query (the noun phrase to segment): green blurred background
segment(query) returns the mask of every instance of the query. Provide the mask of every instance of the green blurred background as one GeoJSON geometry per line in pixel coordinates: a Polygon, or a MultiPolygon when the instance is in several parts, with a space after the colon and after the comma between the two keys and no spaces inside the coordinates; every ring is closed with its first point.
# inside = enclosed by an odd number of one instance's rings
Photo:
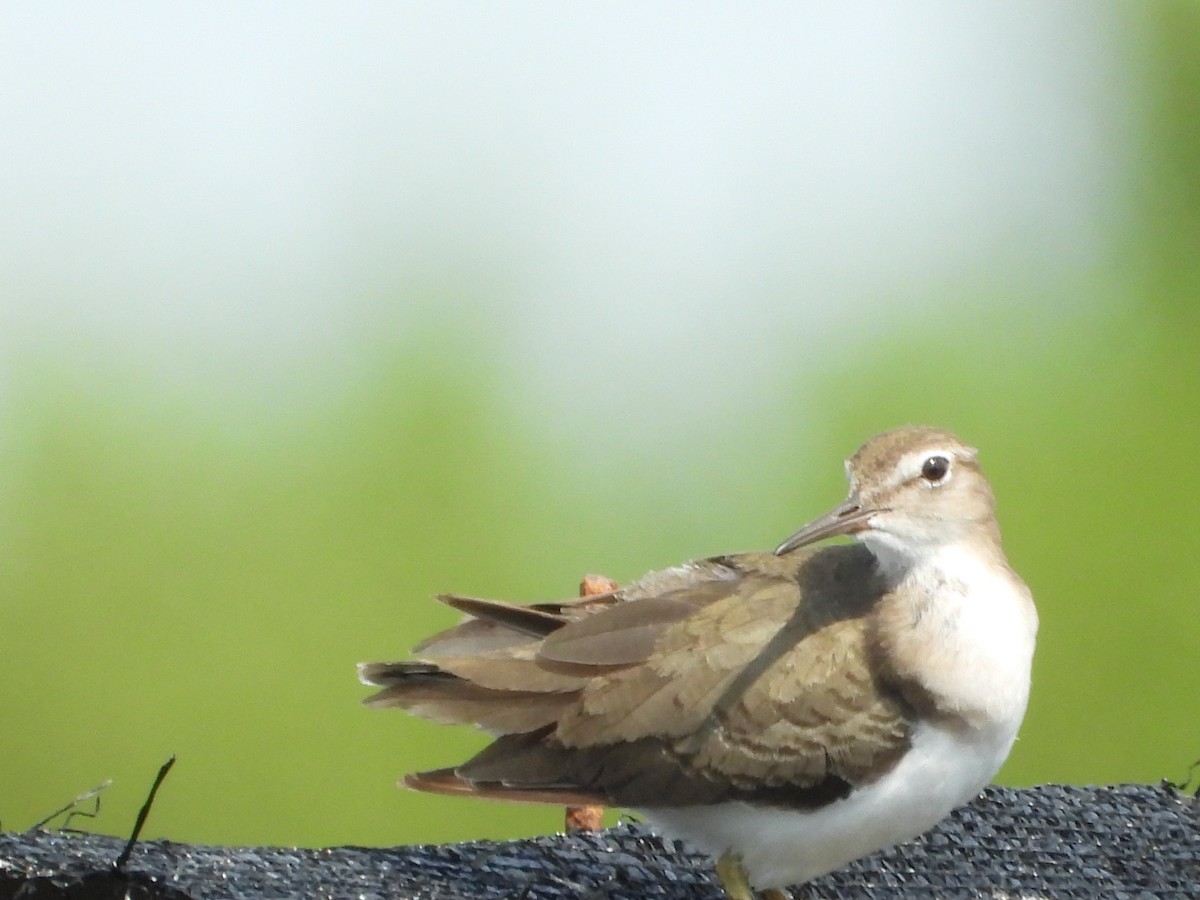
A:
{"type": "Polygon", "coordinates": [[[769,546],[843,496],[841,461],[872,433],[909,421],[949,426],[977,445],[996,488],[1010,561],[1032,586],[1043,616],[1031,710],[1001,782],[1102,783],[1180,778],[1200,752],[1196,720],[1200,407],[1200,5],[991,3],[685,9],[664,7],[202,5],[8,10],[0,46],[6,75],[0,316],[0,825],[20,830],[109,776],[96,831],[126,833],[158,764],[179,754],[146,831],[180,840],[237,844],[382,844],[525,835],[559,828],[560,812],[418,796],[393,787],[401,772],[452,763],[482,744],[481,736],[363,709],[354,663],[395,657],[455,616],[428,598],[442,590],[529,601],[569,595],[588,571],[626,580],[690,557],[769,546]]]}

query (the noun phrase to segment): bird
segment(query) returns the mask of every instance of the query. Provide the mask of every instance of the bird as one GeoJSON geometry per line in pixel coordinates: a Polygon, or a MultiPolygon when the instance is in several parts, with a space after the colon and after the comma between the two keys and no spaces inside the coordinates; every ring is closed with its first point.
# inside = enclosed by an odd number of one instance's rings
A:
{"type": "Polygon", "coordinates": [[[972,447],[946,429],[907,425],[869,438],[846,462],[847,500],[795,531],[772,551],[738,553],[691,560],[598,596],[520,605],[458,595],[438,597],[466,618],[416,646],[409,661],[359,664],[359,680],[379,689],[364,701],[369,707],[398,707],[436,722],[475,725],[495,738],[483,750],[457,766],[409,774],[401,783],[417,791],[519,802],[614,806],[632,810],[665,835],[708,853],[729,900],[785,899],[787,887],[812,880],[877,850],[912,839],[976,796],[991,781],[1011,751],[1027,706],[1038,619],[1031,592],[1003,554],[993,492],[972,447]],[[840,535],[853,541],[815,545],[840,535]]]}

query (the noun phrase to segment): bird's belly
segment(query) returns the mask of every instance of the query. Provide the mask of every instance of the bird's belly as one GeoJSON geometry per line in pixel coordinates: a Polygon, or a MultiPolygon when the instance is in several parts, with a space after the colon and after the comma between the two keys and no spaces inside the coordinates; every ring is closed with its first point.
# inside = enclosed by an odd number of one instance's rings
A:
{"type": "Polygon", "coordinates": [[[927,723],[914,729],[913,745],[892,770],[878,780],[856,789],[846,798],[816,810],[804,811],[731,802],[701,807],[639,809],[649,821],[667,835],[683,839],[717,858],[729,850],[739,855],[755,888],[782,887],[816,878],[876,850],[908,840],[931,828],[954,808],[972,799],[993,777],[1010,749],[1015,731],[955,733],[927,723]]]}

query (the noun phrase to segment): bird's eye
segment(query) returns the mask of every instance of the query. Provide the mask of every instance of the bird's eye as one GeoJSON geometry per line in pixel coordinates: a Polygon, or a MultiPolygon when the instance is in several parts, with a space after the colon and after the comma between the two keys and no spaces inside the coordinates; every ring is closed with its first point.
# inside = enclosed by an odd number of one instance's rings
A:
{"type": "Polygon", "coordinates": [[[921,474],[924,479],[932,484],[937,484],[943,481],[950,469],[950,461],[944,456],[937,455],[927,458],[922,465],[921,474]]]}

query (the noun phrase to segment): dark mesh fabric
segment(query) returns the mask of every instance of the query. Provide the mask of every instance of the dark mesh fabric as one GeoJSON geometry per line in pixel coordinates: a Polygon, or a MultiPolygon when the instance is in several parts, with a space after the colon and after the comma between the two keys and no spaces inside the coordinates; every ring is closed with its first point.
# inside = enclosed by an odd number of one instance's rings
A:
{"type": "MultiPolygon", "coordinates": [[[[373,849],[344,847],[319,850],[205,847],[150,840],[138,845],[122,877],[109,871],[124,842],[116,838],[45,833],[0,834],[0,898],[85,897],[174,898],[431,898],[507,898],[519,900],[702,898],[716,900],[722,896],[707,860],[654,836],[637,824],[594,833],[503,842],[373,849]]],[[[920,839],[871,856],[795,891],[797,898],[1072,898],[1200,898],[1200,800],[1166,788],[1136,785],[1095,788],[1048,786],[1025,789],[992,788],[920,839]]]]}

